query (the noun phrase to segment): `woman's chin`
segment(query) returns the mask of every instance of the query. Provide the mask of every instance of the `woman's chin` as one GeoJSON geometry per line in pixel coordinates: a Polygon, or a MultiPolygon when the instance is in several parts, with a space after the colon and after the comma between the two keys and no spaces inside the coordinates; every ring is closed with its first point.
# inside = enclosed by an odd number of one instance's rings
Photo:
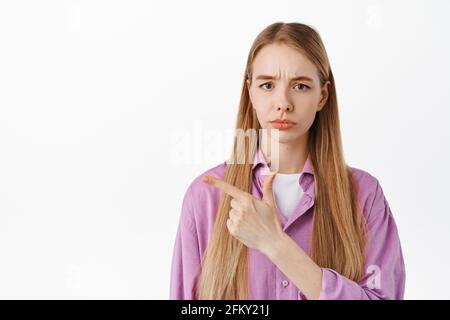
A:
{"type": "Polygon", "coordinates": [[[278,135],[276,132],[275,134],[273,133],[270,134],[272,140],[276,141],[280,143],[287,143],[292,142],[298,140],[298,134],[297,134],[294,132],[289,132],[289,130],[278,130],[278,135]]]}

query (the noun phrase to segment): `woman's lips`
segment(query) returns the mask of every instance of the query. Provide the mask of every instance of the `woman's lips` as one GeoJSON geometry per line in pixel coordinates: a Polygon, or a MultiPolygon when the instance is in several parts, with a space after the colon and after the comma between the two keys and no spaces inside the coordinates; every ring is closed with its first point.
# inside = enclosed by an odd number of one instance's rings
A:
{"type": "Polygon", "coordinates": [[[281,130],[286,130],[291,128],[295,125],[294,123],[278,122],[271,122],[271,125],[275,128],[281,130]]]}

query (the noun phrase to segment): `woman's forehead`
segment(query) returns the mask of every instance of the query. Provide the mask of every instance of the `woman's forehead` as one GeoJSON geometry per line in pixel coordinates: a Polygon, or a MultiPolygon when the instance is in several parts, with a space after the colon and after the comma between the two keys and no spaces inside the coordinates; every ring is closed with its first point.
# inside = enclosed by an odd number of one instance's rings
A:
{"type": "Polygon", "coordinates": [[[305,76],[313,79],[317,78],[317,68],[305,55],[298,51],[287,46],[273,45],[268,45],[260,50],[254,60],[252,66],[254,78],[261,75],[272,76],[276,79],[284,78],[289,80],[290,79],[301,76],[305,76]]]}

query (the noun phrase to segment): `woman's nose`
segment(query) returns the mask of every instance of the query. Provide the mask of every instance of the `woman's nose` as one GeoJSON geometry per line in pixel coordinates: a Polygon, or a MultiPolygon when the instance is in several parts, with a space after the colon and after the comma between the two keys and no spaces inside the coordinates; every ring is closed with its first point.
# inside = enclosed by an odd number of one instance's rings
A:
{"type": "Polygon", "coordinates": [[[288,111],[292,111],[293,107],[289,105],[285,105],[287,106],[280,106],[276,109],[278,110],[282,110],[284,112],[288,111]]]}

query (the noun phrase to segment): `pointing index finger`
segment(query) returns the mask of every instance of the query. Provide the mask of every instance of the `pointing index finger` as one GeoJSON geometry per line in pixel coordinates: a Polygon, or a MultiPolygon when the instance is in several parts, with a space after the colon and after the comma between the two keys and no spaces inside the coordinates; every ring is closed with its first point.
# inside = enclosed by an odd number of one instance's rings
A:
{"type": "Polygon", "coordinates": [[[244,201],[247,197],[249,194],[226,182],[217,178],[209,176],[205,176],[201,179],[205,182],[214,186],[218,188],[227,194],[239,200],[240,201],[244,201]]]}

